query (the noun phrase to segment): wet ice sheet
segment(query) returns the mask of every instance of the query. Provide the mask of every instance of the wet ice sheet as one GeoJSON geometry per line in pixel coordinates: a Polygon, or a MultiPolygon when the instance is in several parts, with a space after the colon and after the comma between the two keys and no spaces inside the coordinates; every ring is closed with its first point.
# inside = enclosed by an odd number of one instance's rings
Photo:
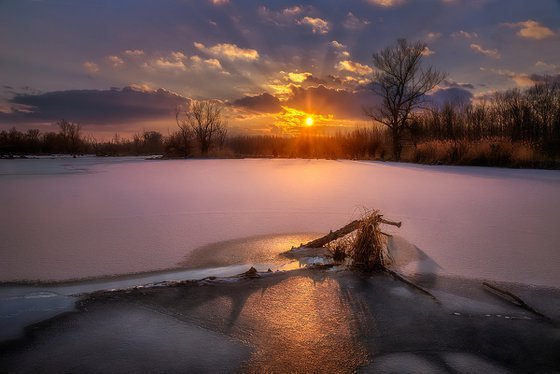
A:
{"type": "Polygon", "coordinates": [[[27,326],[48,319],[64,312],[72,311],[77,298],[71,296],[58,294],[54,292],[35,289],[28,289],[20,293],[15,292],[8,295],[3,295],[0,289],[0,342],[11,340],[23,337],[24,329],[27,326]]]}
{"type": "Polygon", "coordinates": [[[0,369],[4,372],[19,373],[42,372],[86,372],[90,373],[159,372],[175,373],[188,372],[221,373],[225,364],[233,371],[249,356],[251,349],[226,336],[145,308],[134,308],[121,305],[114,307],[97,308],[93,313],[83,316],[69,315],[62,326],[41,336],[35,343],[32,352],[20,352],[0,359],[0,369]]]}
{"type": "MultiPolygon", "coordinates": [[[[80,295],[97,291],[125,289],[145,286],[150,287],[163,282],[168,282],[188,280],[196,280],[208,277],[230,277],[241,273],[247,270],[247,265],[232,265],[228,266],[187,270],[180,270],[143,274],[132,276],[100,279],[87,281],[56,284],[19,285],[4,285],[0,287],[0,342],[16,339],[23,337],[26,326],[54,317],[59,314],[75,310],[74,305],[80,295]]],[[[265,263],[263,264],[254,264],[261,270],[273,267],[276,271],[275,264],[265,263]]]]}
{"type": "MultiPolygon", "coordinates": [[[[439,303],[405,284],[383,274],[366,275],[358,272],[329,272],[304,270],[241,280],[235,283],[211,283],[136,290],[99,295],[85,302],[81,313],[63,317],[33,330],[32,339],[14,344],[0,352],[0,372],[32,372],[39,367],[45,371],[65,372],[77,367],[84,372],[108,371],[133,372],[143,363],[148,371],[183,372],[188,368],[211,362],[213,367],[229,373],[240,368],[245,372],[357,372],[447,372],[454,370],[459,373],[486,372],[554,372],[560,363],[557,353],[560,348],[558,328],[524,310],[495,298],[481,289],[479,282],[456,279],[438,279],[428,288],[439,295],[450,295],[439,303]],[[448,302],[452,297],[478,303],[477,311],[464,302],[448,302]],[[226,350],[226,355],[216,354],[223,346],[226,350]],[[506,314],[525,318],[505,319],[506,314]],[[206,341],[217,346],[204,349],[206,341]],[[500,316],[485,316],[496,311],[500,316]]],[[[548,304],[542,310],[556,320],[560,317],[559,309],[548,301],[560,300],[558,290],[537,289],[538,297],[548,304]]]]}
{"type": "Polygon", "coordinates": [[[198,160],[106,162],[102,160],[67,159],[61,160],[0,160],[0,250],[3,260],[0,266],[0,280],[31,279],[64,279],[174,268],[193,250],[212,243],[257,235],[302,232],[327,232],[359,217],[361,207],[378,207],[390,218],[404,221],[399,234],[428,255],[444,272],[459,275],[556,286],[560,286],[560,253],[557,249],[560,235],[557,224],[560,220],[560,172],[463,167],[442,167],[370,162],[311,160],[198,160]],[[61,163],[80,172],[71,174],[19,175],[10,172],[18,162],[30,163],[26,168],[49,171],[61,163]]]}

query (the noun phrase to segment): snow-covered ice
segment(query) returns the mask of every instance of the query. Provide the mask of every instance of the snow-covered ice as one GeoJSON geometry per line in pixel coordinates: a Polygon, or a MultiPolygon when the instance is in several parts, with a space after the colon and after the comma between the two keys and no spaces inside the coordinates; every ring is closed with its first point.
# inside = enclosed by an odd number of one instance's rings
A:
{"type": "Polygon", "coordinates": [[[78,158],[70,159],[0,160],[0,280],[45,279],[68,279],[168,269],[183,264],[193,250],[212,243],[262,235],[305,233],[325,233],[359,217],[363,207],[381,209],[387,218],[404,222],[401,229],[388,228],[389,232],[397,233],[425,257],[418,271],[434,271],[463,276],[560,287],[560,229],[560,171],[434,166],[372,162],[273,159],[148,161],[135,159],[78,158]]]}

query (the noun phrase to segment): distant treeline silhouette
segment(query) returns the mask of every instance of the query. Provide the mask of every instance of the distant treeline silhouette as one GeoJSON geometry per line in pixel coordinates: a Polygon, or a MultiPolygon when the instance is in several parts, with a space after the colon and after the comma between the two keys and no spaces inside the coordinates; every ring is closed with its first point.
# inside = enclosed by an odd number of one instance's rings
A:
{"type": "MultiPolygon", "coordinates": [[[[560,80],[548,78],[525,90],[515,89],[496,93],[474,103],[462,104],[448,103],[412,114],[403,138],[401,160],[421,163],[556,168],[560,167],[560,80]]],[[[156,131],[144,131],[129,138],[123,138],[116,134],[110,141],[99,141],[91,136],[84,136],[78,124],[62,120],[57,122],[58,132],[41,132],[35,129],[22,132],[14,128],[0,132],[0,156],[31,154],[94,154],[102,156],[151,155],[161,154],[167,157],[286,157],[342,159],[374,159],[385,160],[394,159],[391,132],[387,128],[375,125],[369,128],[358,128],[327,135],[316,135],[311,127],[297,136],[253,135],[228,136],[225,125],[211,137],[197,136],[193,130],[198,125],[184,120],[178,121],[178,130],[166,136],[156,131]],[[200,138],[206,142],[203,149],[200,138]]]]}

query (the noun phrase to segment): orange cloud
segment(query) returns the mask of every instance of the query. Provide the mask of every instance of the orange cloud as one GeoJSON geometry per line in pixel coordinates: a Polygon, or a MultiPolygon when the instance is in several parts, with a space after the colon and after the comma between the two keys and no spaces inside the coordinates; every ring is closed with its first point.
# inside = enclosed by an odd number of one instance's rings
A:
{"type": "Polygon", "coordinates": [[[422,52],[422,55],[425,56],[430,56],[436,53],[428,47],[426,46],[422,52]]]}
{"type": "Polygon", "coordinates": [[[288,74],[288,79],[293,82],[296,83],[301,83],[305,81],[308,77],[312,75],[312,74],[308,72],[300,73],[295,73],[291,72],[289,73],[288,74]]]}
{"type": "Polygon", "coordinates": [[[114,68],[116,68],[124,64],[124,60],[121,58],[117,56],[113,55],[109,56],[108,55],[107,59],[114,68]]]}
{"type": "Polygon", "coordinates": [[[372,73],[373,71],[374,70],[370,67],[350,60],[343,60],[345,61],[340,61],[335,67],[337,70],[342,71],[347,71],[358,74],[359,75],[367,75],[372,73]]]}
{"type": "Polygon", "coordinates": [[[207,47],[203,44],[198,42],[194,42],[194,46],[199,50],[208,54],[229,59],[230,60],[242,60],[251,61],[258,60],[260,56],[257,50],[240,48],[235,44],[223,43],[217,44],[211,47],[207,47]]]}
{"type": "Polygon", "coordinates": [[[392,7],[400,5],[406,2],[404,1],[406,0],[369,0],[370,3],[380,6],[388,8],[388,7],[392,7]]]}
{"type": "Polygon", "coordinates": [[[499,59],[502,57],[501,56],[497,50],[484,49],[483,47],[478,44],[472,44],[470,46],[471,49],[480,54],[490,57],[494,59],[499,59]]]}
{"type": "Polygon", "coordinates": [[[282,14],[288,16],[294,16],[300,14],[303,10],[304,9],[300,6],[296,6],[298,5],[290,7],[289,7],[282,10],[282,14]]]}
{"type": "Polygon", "coordinates": [[[85,71],[90,74],[95,74],[99,72],[100,70],[98,64],[95,63],[90,61],[86,61],[82,65],[85,71]]]}
{"type": "Polygon", "coordinates": [[[559,71],[560,71],[560,65],[553,64],[538,60],[535,64],[536,67],[550,70],[559,71]]]}
{"type": "Polygon", "coordinates": [[[459,31],[452,33],[451,36],[455,38],[474,39],[478,38],[478,34],[475,32],[467,32],[463,30],[459,30],[459,31]]]}
{"type": "Polygon", "coordinates": [[[516,28],[521,28],[517,33],[517,35],[523,38],[530,39],[539,40],[555,36],[556,34],[549,28],[540,24],[539,22],[532,20],[527,20],[527,21],[515,23],[506,23],[505,25],[509,27],[516,28]]]}
{"type": "Polygon", "coordinates": [[[329,32],[329,23],[321,18],[316,18],[307,16],[303,18],[298,22],[299,24],[311,26],[313,34],[314,33],[321,34],[325,34],[329,32]]]}
{"type": "Polygon", "coordinates": [[[135,49],[137,50],[125,50],[124,53],[127,56],[142,56],[144,55],[144,51],[143,50],[139,50],[135,49]]]}
{"type": "Polygon", "coordinates": [[[533,76],[525,73],[518,73],[510,70],[504,69],[489,69],[481,68],[482,71],[489,71],[496,74],[501,75],[499,76],[504,76],[510,79],[519,87],[525,88],[530,87],[535,84],[535,80],[533,76]]]}
{"type": "Polygon", "coordinates": [[[184,61],[188,58],[181,52],[177,51],[178,52],[172,52],[167,58],[161,57],[154,60],[152,66],[159,68],[174,70],[186,70],[187,68],[184,61]]]}

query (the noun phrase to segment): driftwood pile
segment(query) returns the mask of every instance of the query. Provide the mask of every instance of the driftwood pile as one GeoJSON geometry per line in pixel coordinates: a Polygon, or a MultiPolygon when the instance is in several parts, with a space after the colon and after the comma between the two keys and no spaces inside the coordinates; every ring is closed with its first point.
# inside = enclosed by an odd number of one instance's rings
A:
{"type": "Polygon", "coordinates": [[[348,257],[352,259],[354,265],[363,267],[369,269],[383,269],[389,264],[389,256],[386,247],[385,237],[391,236],[381,231],[380,225],[383,224],[395,226],[400,228],[402,223],[384,219],[382,215],[376,210],[371,213],[367,214],[360,220],[355,220],[351,222],[343,227],[324,236],[301,245],[296,250],[327,247],[332,243],[356,231],[354,239],[335,246],[331,246],[330,248],[334,258],[342,259],[348,257]]]}
{"type": "Polygon", "coordinates": [[[291,253],[317,253],[321,249],[328,248],[333,258],[337,262],[342,262],[347,258],[351,259],[352,266],[366,270],[384,271],[388,273],[396,279],[401,281],[438,301],[436,297],[427,290],[406,278],[395,271],[389,268],[390,258],[386,244],[386,238],[391,236],[381,230],[381,224],[390,225],[400,228],[402,223],[385,219],[376,209],[370,213],[365,215],[361,220],[354,220],[343,227],[324,236],[301,245],[297,248],[293,248],[287,253],[288,257],[291,253]],[[356,233],[352,238],[333,245],[332,243],[347,237],[355,231],[356,233]]]}

